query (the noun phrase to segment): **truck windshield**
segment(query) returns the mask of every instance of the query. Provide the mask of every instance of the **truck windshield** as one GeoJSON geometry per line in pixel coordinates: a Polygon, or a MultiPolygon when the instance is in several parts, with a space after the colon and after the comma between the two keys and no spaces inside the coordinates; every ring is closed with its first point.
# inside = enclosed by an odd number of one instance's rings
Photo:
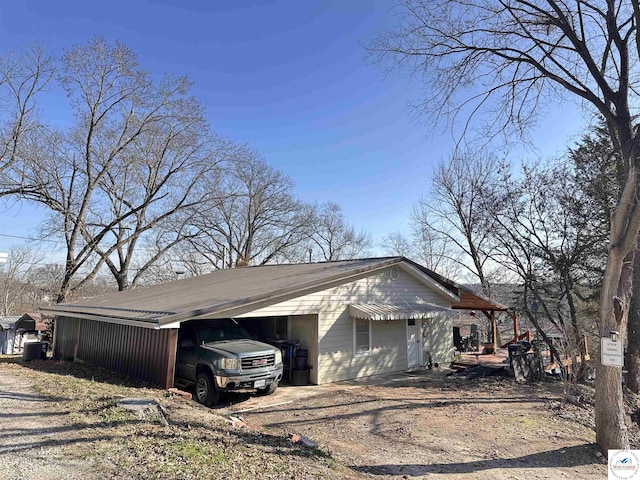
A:
{"type": "Polygon", "coordinates": [[[244,328],[232,322],[199,328],[197,332],[199,343],[208,343],[228,340],[247,339],[251,338],[244,328]]]}

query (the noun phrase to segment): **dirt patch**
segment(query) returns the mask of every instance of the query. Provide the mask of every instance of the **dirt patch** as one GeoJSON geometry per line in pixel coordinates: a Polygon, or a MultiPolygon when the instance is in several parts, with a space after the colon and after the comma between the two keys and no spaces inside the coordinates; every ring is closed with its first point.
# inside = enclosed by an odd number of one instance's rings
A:
{"type": "MultiPolygon", "coordinates": [[[[535,385],[518,385],[508,378],[448,378],[424,372],[376,378],[374,382],[363,381],[316,387],[284,388],[271,397],[229,397],[223,406],[210,410],[185,399],[105,371],[67,363],[49,361],[21,364],[18,359],[0,358],[0,468],[5,478],[126,479],[159,478],[163,479],[262,478],[388,479],[413,478],[455,479],[606,479],[606,466],[597,455],[593,425],[593,387],[583,386],[580,394],[583,404],[560,406],[561,383],[545,382],[535,385]],[[153,409],[141,416],[117,406],[123,397],[145,398],[158,402],[162,415],[153,409]],[[261,430],[233,427],[221,417],[242,410],[241,416],[248,424],[262,426],[261,430]],[[290,434],[299,434],[318,444],[316,448],[290,441],[290,434]]],[[[631,411],[639,411],[636,397],[628,400],[631,411]]],[[[634,427],[632,437],[637,448],[638,430],[634,427]]]]}
{"type": "Polygon", "coordinates": [[[63,362],[37,361],[22,364],[15,358],[0,357],[0,464],[1,478],[30,479],[208,479],[218,478],[247,479],[271,479],[364,478],[360,474],[342,466],[324,451],[291,442],[288,436],[265,431],[253,431],[234,427],[214,412],[178,396],[128,380],[103,370],[63,362]],[[155,401],[162,409],[162,415],[152,409],[140,416],[118,406],[122,397],[144,398],[155,401]]]}
{"type": "Polygon", "coordinates": [[[244,412],[242,416],[252,423],[263,425],[270,432],[283,435],[294,431],[315,441],[336,460],[368,478],[407,478],[420,477],[456,479],[548,479],[552,478],[593,479],[606,478],[606,466],[598,456],[590,404],[560,408],[560,385],[556,382],[533,385],[518,385],[508,378],[479,378],[474,380],[419,375],[414,373],[398,380],[380,385],[363,385],[321,394],[289,404],[244,412]]]}
{"type": "Polygon", "coordinates": [[[64,447],[84,440],[83,429],[70,428],[68,422],[68,412],[62,405],[62,398],[48,398],[35,394],[31,383],[23,377],[0,375],[0,470],[4,479],[58,479],[79,480],[89,478],[90,471],[85,464],[64,455],[64,447]]]}

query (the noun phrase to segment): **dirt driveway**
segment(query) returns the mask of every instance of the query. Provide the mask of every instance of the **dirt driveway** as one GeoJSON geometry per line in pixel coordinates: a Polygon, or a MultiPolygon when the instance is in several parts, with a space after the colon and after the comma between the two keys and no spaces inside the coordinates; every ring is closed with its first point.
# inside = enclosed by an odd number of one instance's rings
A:
{"type": "Polygon", "coordinates": [[[22,480],[80,480],[92,477],[86,466],[63,455],[62,446],[84,441],[84,435],[82,429],[68,425],[67,412],[56,399],[46,398],[34,394],[28,381],[17,376],[0,375],[0,478],[22,480]]]}
{"type": "Polygon", "coordinates": [[[284,434],[298,433],[316,442],[336,459],[369,478],[496,479],[605,479],[608,473],[594,446],[595,436],[589,407],[568,406],[559,410],[559,387],[557,383],[519,386],[506,377],[468,380],[423,372],[385,376],[382,380],[353,382],[301,389],[283,388],[272,397],[252,398],[245,402],[217,409],[219,413],[241,415],[246,421],[262,426],[269,432],[284,434]]]}

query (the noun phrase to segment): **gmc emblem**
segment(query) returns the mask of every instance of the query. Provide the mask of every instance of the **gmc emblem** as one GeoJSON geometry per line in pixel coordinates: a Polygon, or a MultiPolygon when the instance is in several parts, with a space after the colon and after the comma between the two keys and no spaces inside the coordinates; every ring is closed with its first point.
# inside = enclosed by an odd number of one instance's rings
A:
{"type": "Polygon", "coordinates": [[[252,366],[266,365],[267,363],[267,359],[263,358],[264,359],[256,359],[252,361],[252,366]]]}

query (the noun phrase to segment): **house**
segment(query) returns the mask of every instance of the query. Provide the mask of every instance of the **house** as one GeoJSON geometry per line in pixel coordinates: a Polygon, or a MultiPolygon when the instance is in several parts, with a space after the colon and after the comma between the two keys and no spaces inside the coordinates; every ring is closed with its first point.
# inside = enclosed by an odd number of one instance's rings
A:
{"type": "Polygon", "coordinates": [[[184,322],[220,318],[234,318],[251,332],[264,339],[282,336],[299,340],[300,346],[308,351],[311,383],[321,384],[419,367],[426,363],[445,364],[451,361],[453,351],[451,318],[452,306],[460,301],[460,286],[402,256],[319,263],[247,267],[216,271],[210,274],[105,295],[75,303],[50,305],[40,309],[56,316],[53,352],[55,358],[85,362],[168,387],[172,386],[179,329],[184,322]]]}
{"type": "Polygon", "coordinates": [[[21,316],[12,316],[0,317],[0,353],[5,354],[21,354],[22,352],[24,343],[39,341],[42,333],[46,330],[46,324],[42,319],[40,313],[26,313],[21,316]]]}

